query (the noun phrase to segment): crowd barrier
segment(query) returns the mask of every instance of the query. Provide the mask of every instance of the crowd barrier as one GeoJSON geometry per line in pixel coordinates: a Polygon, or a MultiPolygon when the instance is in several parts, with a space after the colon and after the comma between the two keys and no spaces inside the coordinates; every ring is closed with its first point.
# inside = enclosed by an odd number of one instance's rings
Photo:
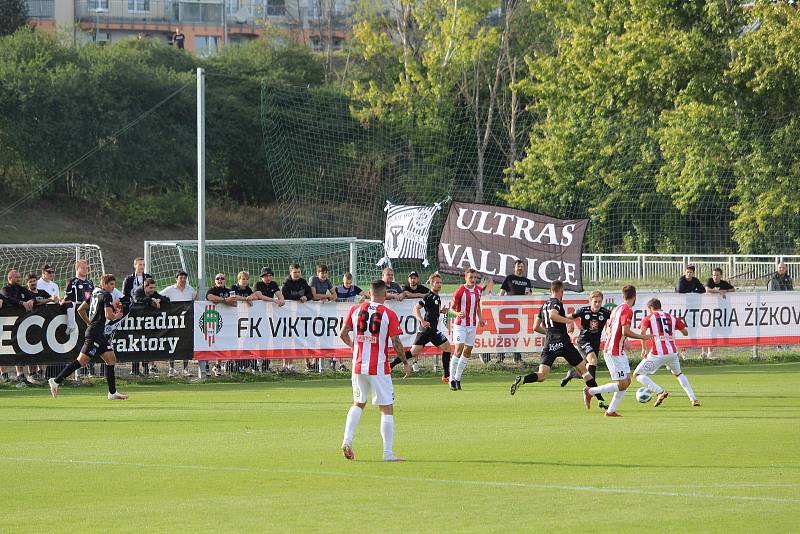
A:
{"type": "MultiPolygon", "coordinates": [[[[353,303],[309,303],[289,302],[282,307],[262,301],[234,306],[200,301],[192,303],[174,303],[157,310],[133,311],[117,325],[113,338],[114,347],[120,361],[150,361],[174,359],[217,360],[291,358],[350,357],[350,351],[338,338],[339,330],[353,303]]],[[[800,344],[800,292],[771,292],[733,293],[726,296],[643,292],[638,295],[634,316],[635,327],[646,313],[645,306],[650,297],[659,298],[664,310],[682,317],[688,326],[689,336],[676,339],[680,347],[745,347],[800,344]]],[[[46,305],[27,313],[0,308],[0,365],[62,363],[75,358],[83,342],[83,328],[68,334],[66,315],[59,305],[46,305]]],[[[523,297],[495,297],[488,294],[483,301],[483,318],[487,324],[479,328],[474,353],[484,353],[541,352],[544,338],[533,332],[534,319],[547,296],[536,294],[523,297]]],[[[399,316],[403,344],[409,348],[419,325],[412,312],[417,299],[387,303],[399,316]]],[[[569,294],[563,301],[568,312],[587,304],[588,294],[569,294]]],[[[621,297],[617,294],[606,297],[604,305],[611,308],[621,303],[621,297]]],[[[448,333],[447,319],[443,317],[439,328],[448,333]]],[[[443,304],[448,305],[448,297],[443,295],[443,304]]],[[[436,350],[429,346],[429,354],[436,350]]]]}

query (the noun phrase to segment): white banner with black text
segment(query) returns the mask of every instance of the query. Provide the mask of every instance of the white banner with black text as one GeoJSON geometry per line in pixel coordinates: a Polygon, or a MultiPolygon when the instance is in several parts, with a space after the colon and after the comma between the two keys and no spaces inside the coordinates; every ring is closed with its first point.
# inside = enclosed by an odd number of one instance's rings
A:
{"type": "MultiPolygon", "coordinates": [[[[283,307],[258,301],[251,306],[239,302],[237,307],[197,301],[195,309],[194,357],[203,360],[228,359],[329,357],[348,358],[352,353],[339,339],[339,331],[352,303],[307,303],[289,302],[283,307]]],[[[646,303],[651,297],[660,299],[663,310],[683,318],[690,332],[686,338],[678,335],[678,345],[684,347],[719,347],[800,344],[800,293],[790,292],[729,293],[725,298],[710,294],[640,293],[634,308],[634,328],[646,314],[646,303]]],[[[486,295],[483,300],[482,318],[486,321],[486,327],[478,327],[474,353],[538,352],[542,350],[544,337],[533,332],[534,321],[540,307],[548,298],[542,294],[516,297],[500,297],[486,295]]],[[[387,303],[398,315],[403,333],[401,339],[408,349],[413,342],[419,324],[413,314],[416,298],[405,301],[387,303]]],[[[588,303],[588,294],[568,294],[563,301],[569,313],[588,303]]],[[[611,308],[621,303],[621,296],[615,292],[604,299],[605,306],[611,308]]],[[[438,327],[450,337],[447,322],[443,317],[438,327]]],[[[432,347],[427,347],[427,354],[438,352],[432,347]]],[[[448,296],[443,296],[443,305],[448,305],[448,296]]],[[[638,351],[637,342],[630,347],[638,351]]]]}

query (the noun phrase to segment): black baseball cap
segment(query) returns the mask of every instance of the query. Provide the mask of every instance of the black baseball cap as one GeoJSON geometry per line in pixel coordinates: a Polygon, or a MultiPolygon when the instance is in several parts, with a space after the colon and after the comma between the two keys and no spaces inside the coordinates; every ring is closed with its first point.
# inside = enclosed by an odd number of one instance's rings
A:
{"type": "Polygon", "coordinates": [[[42,272],[54,272],[55,270],[52,266],[48,264],[44,264],[42,267],[42,272]]]}
{"type": "Polygon", "coordinates": [[[265,268],[262,268],[260,276],[271,275],[275,276],[274,275],[274,273],[272,269],[268,267],[263,267],[265,268]]]}
{"type": "Polygon", "coordinates": [[[408,276],[409,278],[414,277],[419,278],[419,276],[417,272],[415,271],[411,271],[408,276]]]}
{"type": "Polygon", "coordinates": [[[176,274],[175,276],[176,280],[180,275],[187,276],[188,278],[188,273],[183,270],[179,270],[176,274]]]}

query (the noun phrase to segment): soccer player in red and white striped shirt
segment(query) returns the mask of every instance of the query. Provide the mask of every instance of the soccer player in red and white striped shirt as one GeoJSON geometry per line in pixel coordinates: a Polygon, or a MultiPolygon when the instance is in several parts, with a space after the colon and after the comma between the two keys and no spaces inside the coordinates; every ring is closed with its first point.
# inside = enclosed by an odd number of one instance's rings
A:
{"type": "Polygon", "coordinates": [[[391,369],[387,355],[389,340],[404,365],[405,378],[409,376],[410,369],[400,337],[401,331],[398,316],[384,305],[387,285],[383,280],[377,280],[371,284],[371,300],[353,306],[345,319],[340,335],[343,342],[353,349],[352,385],[354,402],[347,414],[342,450],[346,459],[354,459],[352,444],[355,431],[366,403],[368,390],[372,390],[372,404],[380,406],[381,416],[380,428],[384,446],[383,461],[402,461],[393,453],[393,435],[394,431],[393,410],[394,393],[391,378],[391,369]],[[352,330],[355,335],[354,339],[349,335],[352,330]]]}
{"type": "Polygon", "coordinates": [[[648,354],[646,342],[642,341],[642,360],[634,370],[634,377],[637,381],[653,390],[659,395],[653,406],[659,406],[670,394],[650,378],[662,365],[666,365],[684,389],[691,402],[692,406],[701,406],[686,376],[682,373],[678,353],[678,349],[674,340],[674,331],[680,331],[684,336],[688,335],[688,329],[682,319],[662,311],[662,306],[659,299],[653,298],[647,304],[649,314],[640,322],[639,329],[643,334],[649,330],[655,336],[651,345],[651,349],[648,354]]]}
{"type": "Polygon", "coordinates": [[[453,328],[454,353],[450,363],[450,390],[461,390],[461,378],[473,349],[478,325],[482,326],[486,324],[481,318],[481,294],[489,285],[482,287],[477,284],[477,270],[468,268],[465,272],[465,284],[461,285],[454,293],[450,305],[450,311],[456,316],[453,328]]]}
{"type": "Polygon", "coordinates": [[[611,417],[620,417],[616,410],[631,383],[629,361],[624,349],[626,338],[638,339],[646,341],[650,340],[652,336],[639,334],[631,330],[633,318],[633,307],[636,301],[636,288],[631,285],[627,285],[622,288],[624,303],[615,308],[606,326],[606,339],[604,349],[604,358],[613,382],[605,384],[601,386],[584,388],[584,396],[587,402],[596,394],[615,393],[605,415],[611,417]]]}

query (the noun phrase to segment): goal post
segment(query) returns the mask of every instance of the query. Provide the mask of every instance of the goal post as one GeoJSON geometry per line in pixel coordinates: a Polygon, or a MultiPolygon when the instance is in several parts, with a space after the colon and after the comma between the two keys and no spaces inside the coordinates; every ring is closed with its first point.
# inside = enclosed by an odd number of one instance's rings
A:
{"type": "Polygon", "coordinates": [[[55,276],[54,280],[59,286],[62,292],[68,280],[74,277],[75,271],[75,262],[79,259],[85,259],[88,263],[88,277],[97,284],[105,271],[102,249],[97,244],[67,243],[62,244],[0,244],[0,267],[4,279],[7,272],[13,269],[18,270],[23,276],[30,271],[40,277],[42,265],[47,264],[55,268],[55,276]]]}
{"type": "MultiPolygon", "coordinates": [[[[263,267],[270,267],[275,273],[274,279],[279,283],[288,273],[289,264],[296,263],[301,266],[304,278],[308,279],[315,274],[316,265],[322,263],[328,266],[330,279],[335,286],[340,283],[342,275],[348,272],[353,275],[354,283],[364,283],[379,276],[380,268],[376,264],[384,256],[383,242],[376,240],[365,240],[352,237],[339,238],[249,239],[205,240],[206,279],[212,279],[217,272],[224,272],[228,277],[228,285],[235,283],[235,276],[240,271],[250,272],[251,285],[255,284],[263,267]]],[[[174,241],[144,241],[144,254],[147,272],[153,275],[159,288],[174,283],[175,274],[180,270],[187,272],[193,284],[198,278],[198,242],[194,240],[178,240],[174,241]]]]}

